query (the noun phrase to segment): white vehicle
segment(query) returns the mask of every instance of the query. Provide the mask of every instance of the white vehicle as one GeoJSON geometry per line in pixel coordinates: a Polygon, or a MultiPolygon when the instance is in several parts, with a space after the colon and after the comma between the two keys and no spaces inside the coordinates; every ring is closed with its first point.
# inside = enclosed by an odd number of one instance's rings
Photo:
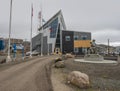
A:
{"type": "MultiPolygon", "coordinates": [[[[39,55],[39,52],[35,51],[32,51],[32,56],[36,56],[39,55]]],[[[26,56],[29,56],[31,52],[29,51],[30,52],[26,52],[26,56]]]]}

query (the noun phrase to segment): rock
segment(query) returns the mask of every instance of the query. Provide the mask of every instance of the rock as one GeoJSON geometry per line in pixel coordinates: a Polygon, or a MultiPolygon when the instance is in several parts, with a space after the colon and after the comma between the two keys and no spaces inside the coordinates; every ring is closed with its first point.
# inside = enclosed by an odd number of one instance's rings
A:
{"type": "Polygon", "coordinates": [[[67,60],[67,56],[66,55],[62,55],[62,60],[67,60]]]}
{"type": "Polygon", "coordinates": [[[88,88],[90,85],[89,78],[87,74],[79,72],[80,71],[72,71],[68,76],[67,81],[68,79],[68,83],[70,83],[79,87],[80,88],[88,88]]]}
{"type": "Polygon", "coordinates": [[[0,64],[6,63],[6,59],[2,59],[4,60],[0,61],[0,64]]]}
{"type": "Polygon", "coordinates": [[[64,68],[65,66],[65,65],[64,61],[59,61],[55,63],[55,67],[58,68],[64,68]]]}
{"type": "Polygon", "coordinates": [[[62,61],[62,58],[56,58],[54,61],[55,63],[59,61],[62,61]]]}
{"type": "Polygon", "coordinates": [[[68,52],[65,56],[67,57],[65,58],[74,58],[74,55],[73,55],[69,53],[68,52]]]}

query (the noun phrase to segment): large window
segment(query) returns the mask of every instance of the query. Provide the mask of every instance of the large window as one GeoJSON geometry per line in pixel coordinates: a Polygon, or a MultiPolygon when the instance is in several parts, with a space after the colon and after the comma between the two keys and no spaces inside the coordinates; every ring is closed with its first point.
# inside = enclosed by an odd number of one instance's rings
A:
{"type": "Polygon", "coordinates": [[[82,48],[82,53],[87,54],[87,48],[82,48]]]}
{"type": "Polygon", "coordinates": [[[79,52],[79,48],[74,48],[74,52],[77,53],[79,52]]]}
{"type": "Polygon", "coordinates": [[[82,40],[86,40],[87,39],[87,35],[82,35],[81,38],[82,40]]]}
{"type": "Polygon", "coordinates": [[[55,20],[50,23],[50,38],[55,38],[56,37],[56,33],[58,25],[58,18],[55,19],[55,20]]]}
{"type": "Polygon", "coordinates": [[[65,36],[65,40],[68,41],[70,41],[70,39],[71,41],[70,36],[65,36]]]}
{"type": "Polygon", "coordinates": [[[74,36],[74,40],[78,40],[79,38],[79,36],[74,36]]]}

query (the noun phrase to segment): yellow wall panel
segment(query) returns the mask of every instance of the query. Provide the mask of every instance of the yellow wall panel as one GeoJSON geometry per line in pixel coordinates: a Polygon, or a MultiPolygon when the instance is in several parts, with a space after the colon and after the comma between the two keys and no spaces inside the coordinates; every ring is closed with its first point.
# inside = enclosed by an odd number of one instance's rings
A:
{"type": "Polygon", "coordinates": [[[74,43],[74,47],[78,47],[76,48],[83,47],[91,47],[91,43],[90,45],[91,40],[75,40],[74,43]]]}

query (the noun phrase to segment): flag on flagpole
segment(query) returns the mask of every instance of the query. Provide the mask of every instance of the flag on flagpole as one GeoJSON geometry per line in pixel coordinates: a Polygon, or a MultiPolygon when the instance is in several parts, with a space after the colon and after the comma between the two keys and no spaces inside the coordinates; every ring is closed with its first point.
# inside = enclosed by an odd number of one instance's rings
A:
{"type": "Polygon", "coordinates": [[[40,24],[41,27],[43,23],[44,24],[46,21],[43,19],[42,14],[41,10],[38,14],[38,18],[39,18],[41,26],[40,24]]]}
{"type": "Polygon", "coordinates": [[[38,18],[41,20],[42,18],[42,22],[46,23],[45,22],[45,18],[44,20],[41,13],[41,10],[38,14],[38,18]]]}

